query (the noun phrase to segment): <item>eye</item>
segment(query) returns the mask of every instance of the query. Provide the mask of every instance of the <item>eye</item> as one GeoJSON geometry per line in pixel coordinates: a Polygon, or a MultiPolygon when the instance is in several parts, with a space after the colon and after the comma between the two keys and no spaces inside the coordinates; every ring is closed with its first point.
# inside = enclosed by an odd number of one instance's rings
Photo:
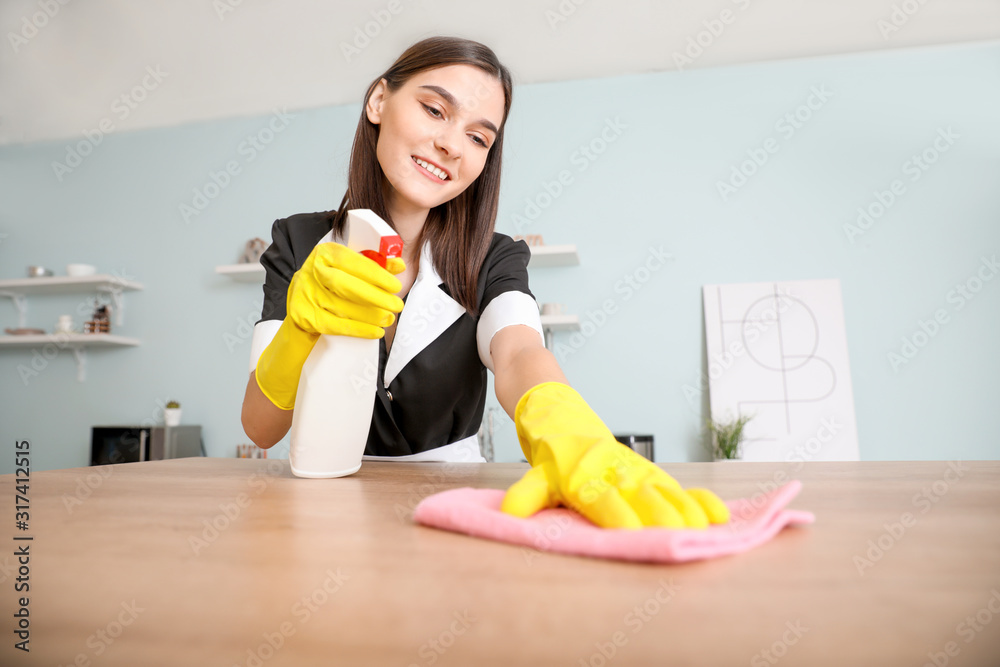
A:
{"type": "Polygon", "coordinates": [[[486,141],[481,138],[480,136],[476,135],[470,135],[474,142],[485,148],[490,148],[486,141]]]}
{"type": "Polygon", "coordinates": [[[425,110],[431,115],[436,118],[442,118],[443,116],[440,111],[436,108],[429,106],[425,104],[421,103],[425,110]]]}

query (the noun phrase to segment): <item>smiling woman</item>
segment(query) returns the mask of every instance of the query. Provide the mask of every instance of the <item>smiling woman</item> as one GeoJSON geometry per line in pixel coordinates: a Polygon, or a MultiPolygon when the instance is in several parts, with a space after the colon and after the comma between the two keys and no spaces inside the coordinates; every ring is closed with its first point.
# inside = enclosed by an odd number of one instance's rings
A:
{"type": "Polygon", "coordinates": [[[468,40],[438,36],[415,44],[367,88],[352,151],[347,191],[337,211],[297,215],[274,222],[273,242],[260,259],[266,270],[263,316],[254,328],[250,372],[243,408],[243,424],[248,435],[261,447],[270,448],[288,432],[303,365],[321,334],[381,338],[375,400],[365,457],[400,460],[481,461],[477,436],[485,404],[488,369],[494,372],[497,399],[516,423],[523,452],[534,468],[506,494],[503,511],[523,517],[559,503],[574,508],[601,526],[637,528],[647,525],[701,528],[728,520],[718,499],[707,490],[686,492],[664,471],[619,443],[567,381],[552,354],[544,347],[538,308],[528,286],[529,247],[493,230],[498,207],[503,129],[511,104],[511,76],[488,47],[468,40]],[[403,240],[403,256],[382,266],[344,248],[347,210],[370,209],[390,224],[403,240]]]}
{"type": "Polygon", "coordinates": [[[363,114],[373,128],[378,128],[375,156],[383,171],[387,187],[381,188],[389,215],[411,253],[405,256],[409,265],[416,256],[420,232],[425,229],[436,251],[434,259],[453,294],[467,308],[474,310],[475,281],[491,236],[497,199],[502,142],[500,131],[509,109],[510,89],[509,75],[504,83],[482,69],[464,64],[454,64],[422,71],[401,82],[390,75],[382,77],[371,88],[363,114]],[[428,213],[443,205],[444,221],[428,220],[428,213]],[[453,213],[454,224],[448,225],[448,212],[453,213]]]}

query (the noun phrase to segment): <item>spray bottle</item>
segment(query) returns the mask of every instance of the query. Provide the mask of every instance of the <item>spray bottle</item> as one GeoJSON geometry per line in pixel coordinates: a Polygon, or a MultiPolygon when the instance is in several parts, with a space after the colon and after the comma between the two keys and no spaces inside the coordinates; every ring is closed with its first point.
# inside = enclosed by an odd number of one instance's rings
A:
{"type": "MultiPolygon", "coordinates": [[[[379,359],[379,340],[339,335],[321,335],[303,366],[298,388],[290,433],[290,462],[292,471],[297,477],[320,478],[347,476],[359,470],[369,433],[375,399],[379,359]]],[[[402,241],[395,231],[369,208],[348,211],[347,226],[347,247],[363,254],[384,266],[386,258],[402,256],[402,241]]]]}

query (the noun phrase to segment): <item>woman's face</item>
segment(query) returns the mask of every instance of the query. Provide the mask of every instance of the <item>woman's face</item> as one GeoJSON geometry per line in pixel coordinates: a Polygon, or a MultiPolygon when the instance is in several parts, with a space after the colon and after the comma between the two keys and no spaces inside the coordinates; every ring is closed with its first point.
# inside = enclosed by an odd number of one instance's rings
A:
{"type": "Polygon", "coordinates": [[[480,175],[503,118],[505,97],[500,82],[479,68],[467,65],[451,65],[417,73],[395,92],[390,93],[382,79],[370,96],[366,109],[369,120],[380,127],[376,151],[377,157],[390,185],[387,202],[391,210],[419,209],[428,210],[458,196],[480,175]]]}

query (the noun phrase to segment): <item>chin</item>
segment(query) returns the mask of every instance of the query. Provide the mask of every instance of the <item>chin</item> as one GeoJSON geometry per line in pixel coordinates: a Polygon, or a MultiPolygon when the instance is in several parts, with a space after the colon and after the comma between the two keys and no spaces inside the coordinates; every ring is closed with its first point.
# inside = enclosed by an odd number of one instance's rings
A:
{"type": "Polygon", "coordinates": [[[401,192],[397,190],[410,203],[421,208],[432,209],[454,198],[454,194],[450,193],[444,196],[441,192],[435,196],[425,193],[401,192]]]}

